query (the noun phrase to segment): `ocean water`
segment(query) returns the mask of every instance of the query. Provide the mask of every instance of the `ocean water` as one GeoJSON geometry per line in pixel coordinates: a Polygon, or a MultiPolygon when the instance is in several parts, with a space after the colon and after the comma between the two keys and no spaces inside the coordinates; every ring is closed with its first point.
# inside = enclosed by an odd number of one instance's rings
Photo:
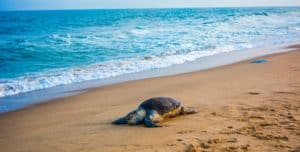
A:
{"type": "Polygon", "coordinates": [[[290,7],[284,8],[274,7],[272,8],[204,8],[182,9],[126,9],[104,10],[79,10],[57,11],[32,11],[0,12],[0,98],[41,89],[99,79],[109,78],[126,74],[167,67],[226,52],[237,51],[276,44],[283,44],[300,40],[300,7],[290,7]]]}

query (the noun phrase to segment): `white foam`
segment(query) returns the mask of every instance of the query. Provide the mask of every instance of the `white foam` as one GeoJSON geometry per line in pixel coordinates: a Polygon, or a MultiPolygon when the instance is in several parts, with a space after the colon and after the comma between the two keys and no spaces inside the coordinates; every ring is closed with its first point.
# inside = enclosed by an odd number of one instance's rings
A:
{"type": "Polygon", "coordinates": [[[42,73],[33,74],[32,76],[26,76],[15,79],[10,79],[0,83],[0,97],[2,97],[35,90],[47,88],[60,85],[64,85],[74,83],[78,83],[83,81],[99,79],[108,78],[118,76],[123,74],[132,73],[148,70],[167,67],[176,64],[181,64],[187,61],[192,61],[197,59],[201,57],[208,56],[220,53],[230,51],[230,49],[219,49],[221,50],[197,51],[192,51],[186,54],[181,55],[179,54],[169,55],[161,57],[153,56],[149,59],[145,59],[144,57],[125,59],[127,60],[120,60],[105,62],[98,64],[88,66],[69,69],[62,69],[54,71],[50,71],[42,73]]]}
{"type": "Polygon", "coordinates": [[[134,29],[130,31],[132,32],[131,33],[135,34],[136,35],[145,35],[150,33],[150,31],[145,29],[134,29]]]}

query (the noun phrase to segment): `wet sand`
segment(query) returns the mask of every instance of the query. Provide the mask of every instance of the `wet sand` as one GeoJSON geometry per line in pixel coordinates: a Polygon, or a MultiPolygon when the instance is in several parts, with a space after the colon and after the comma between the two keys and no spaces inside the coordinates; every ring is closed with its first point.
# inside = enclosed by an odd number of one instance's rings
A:
{"type": "Polygon", "coordinates": [[[261,57],[257,59],[267,59],[268,62],[256,64],[250,63],[251,60],[203,71],[164,77],[154,78],[129,82],[93,89],[79,95],[64,98],[0,115],[0,143],[1,151],[10,152],[20,151],[24,152],[39,151],[47,152],[58,151],[144,151],[300,151],[300,45],[294,45],[295,51],[261,57]],[[182,101],[184,105],[196,107],[200,112],[196,114],[176,117],[165,121],[162,128],[146,128],[142,125],[136,126],[115,126],[111,124],[112,120],[123,115],[137,107],[140,102],[152,96],[170,96],[182,101]]]}

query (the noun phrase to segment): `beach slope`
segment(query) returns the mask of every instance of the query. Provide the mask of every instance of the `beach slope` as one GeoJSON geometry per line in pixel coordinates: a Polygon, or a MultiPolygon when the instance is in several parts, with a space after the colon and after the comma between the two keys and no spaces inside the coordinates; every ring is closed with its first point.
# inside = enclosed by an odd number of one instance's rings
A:
{"type": "Polygon", "coordinates": [[[286,53],[266,56],[258,59],[268,59],[263,63],[250,63],[252,60],[203,71],[164,77],[154,78],[129,82],[93,89],[79,95],[64,98],[0,115],[0,143],[1,151],[10,152],[19,152],[41,151],[45,152],[62,151],[176,151],[300,151],[300,48],[296,45],[292,47],[296,50],[286,53]],[[113,126],[111,121],[123,115],[137,107],[141,101],[154,96],[170,96],[182,101],[184,105],[196,107],[200,112],[196,114],[176,117],[166,121],[161,128],[146,128],[142,126],[113,126]]]}

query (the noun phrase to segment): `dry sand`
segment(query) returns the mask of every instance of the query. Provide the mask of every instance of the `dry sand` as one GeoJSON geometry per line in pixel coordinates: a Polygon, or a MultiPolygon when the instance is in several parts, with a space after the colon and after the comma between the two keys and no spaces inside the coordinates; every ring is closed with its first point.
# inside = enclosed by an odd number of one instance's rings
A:
{"type": "Polygon", "coordinates": [[[20,151],[29,152],[68,151],[72,152],[83,151],[204,151],[300,151],[300,51],[299,46],[293,46],[297,51],[263,57],[269,62],[258,64],[253,64],[248,61],[243,62],[203,71],[171,76],[128,82],[90,90],[86,93],[49,102],[21,110],[0,115],[0,152],[13,152],[20,151]],[[111,125],[111,121],[137,107],[141,101],[154,96],[167,96],[174,97],[182,101],[184,105],[197,107],[200,112],[192,115],[181,116],[167,120],[162,128],[146,128],[142,126],[117,126],[111,125]]]}

